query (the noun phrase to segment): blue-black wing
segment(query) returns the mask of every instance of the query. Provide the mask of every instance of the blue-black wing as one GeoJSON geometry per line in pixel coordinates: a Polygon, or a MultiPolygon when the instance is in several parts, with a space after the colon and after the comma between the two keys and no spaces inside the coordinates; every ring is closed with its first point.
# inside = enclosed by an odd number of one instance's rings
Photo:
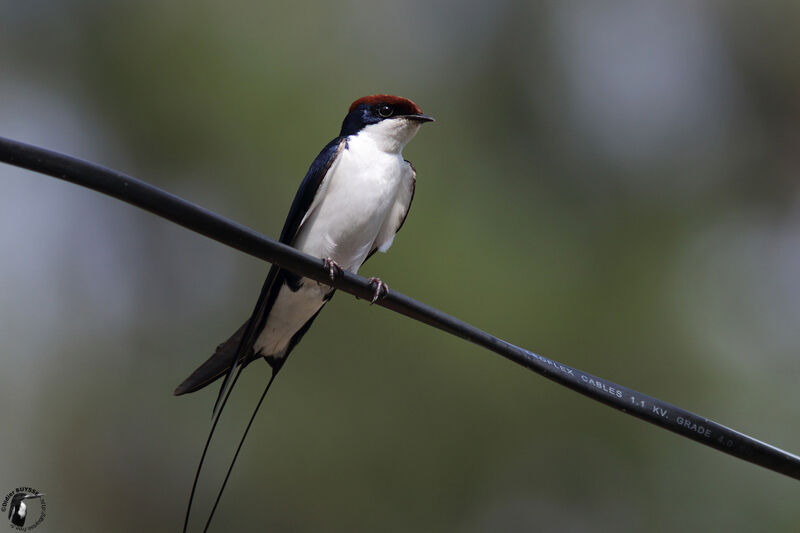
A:
{"type": "MultiPolygon", "coordinates": [[[[261,355],[254,353],[253,346],[266,322],[279,291],[286,284],[295,288],[299,282],[299,277],[273,264],[268,274],[251,317],[226,341],[218,346],[214,354],[175,389],[174,394],[179,395],[199,390],[228,373],[238,364],[246,365],[261,355]]],[[[292,245],[300,226],[333,162],[346,144],[346,139],[338,136],[326,145],[312,163],[295,196],[283,227],[279,241],[285,244],[292,245]]],[[[297,333],[292,339],[284,359],[301,338],[317,315],[315,314],[297,333]]],[[[283,362],[269,360],[273,366],[283,362]]],[[[223,386],[220,396],[225,393],[223,386]]]]}

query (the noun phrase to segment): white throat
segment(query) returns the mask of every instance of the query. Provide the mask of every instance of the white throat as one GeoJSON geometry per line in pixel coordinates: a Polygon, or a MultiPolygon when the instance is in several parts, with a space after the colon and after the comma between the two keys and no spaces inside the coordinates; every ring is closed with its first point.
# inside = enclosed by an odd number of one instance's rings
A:
{"type": "Polygon", "coordinates": [[[384,120],[376,124],[367,125],[356,134],[357,138],[371,141],[378,150],[389,153],[399,154],[408,142],[412,140],[421,126],[420,122],[403,117],[397,117],[384,120]]]}

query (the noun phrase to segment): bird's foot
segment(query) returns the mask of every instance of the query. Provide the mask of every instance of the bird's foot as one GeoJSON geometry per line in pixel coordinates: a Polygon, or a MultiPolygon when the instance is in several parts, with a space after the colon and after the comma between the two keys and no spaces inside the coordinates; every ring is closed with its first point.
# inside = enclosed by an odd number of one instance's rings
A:
{"type": "Polygon", "coordinates": [[[335,281],[337,277],[341,277],[343,274],[343,269],[332,259],[330,257],[323,259],[323,266],[328,270],[330,279],[331,281],[335,281]]]}
{"type": "Polygon", "coordinates": [[[373,304],[380,299],[384,298],[388,295],[389,289],[388,285],[380,279],[376,277],[369,277],[368,280],[369,284],[375,286],[375,291],[370,303],[373,304]]]}

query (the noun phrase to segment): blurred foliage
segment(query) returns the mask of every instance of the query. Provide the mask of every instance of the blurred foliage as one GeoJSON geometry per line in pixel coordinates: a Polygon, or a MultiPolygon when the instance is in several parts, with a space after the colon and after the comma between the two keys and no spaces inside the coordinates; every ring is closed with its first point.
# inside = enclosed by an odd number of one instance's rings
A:
{"type": "MultiPolygon", "coordinates": [[[[380,276],[395,288],[522,346],[656,396],[790,450],[800,446],[797,404],[800,237],[800,68],[796,56],[800,10],[795,2],[454,2],[105,2],[73,0],[58,3],[4,2],[0,26],[0,134],[67,152],[132,174],[271,235],[277,236],[295,189],[316,152],[336,134],[349,102],[368,93],[389,92],[412,98],[438,121],[424,128],[404,152],[418,169],[417,192],[411,215],[389,254],[374,257],[360,273],[380,276]]],[[[457,339],[339,293],[294,353],[249,436],[215,520],[217,531],[410,531],[651,530],[794,531],[800,518],[793,496],[796,482],[704,448],[578,396],[457,339]]],[[[174,399],[170,391],[250,313],[268,266],[109,199],[39,176],[3,166],[0,205],[0,387],[4,407],[0,491],[27,484],[48,494],[48,515],[41,531],[176,530],[180,524],[216,390],[174,399]]],[[[217,434],[194,510],[204,515],[268,372],[267,365],[253,364],[244,376],[217,434]]]]}

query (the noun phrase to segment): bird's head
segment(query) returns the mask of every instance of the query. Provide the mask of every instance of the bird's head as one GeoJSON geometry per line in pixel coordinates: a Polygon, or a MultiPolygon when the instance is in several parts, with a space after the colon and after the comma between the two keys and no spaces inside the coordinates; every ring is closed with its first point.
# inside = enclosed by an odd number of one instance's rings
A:
{"type": "Polygon", "coordinates": [[[13,522],[15,519],[20,519],[23,521],[19,525],[23,524],[27,513],[27,506],[23,500],[40,498],[45,495],[41,493],[38,494],[28,493],[21,492],[23,493],[17,493],[12,497],[11,504],[9,507],[9,517],[13,522]]]}
{"type": "Polygon", "coordinates": [[[413,138],[422,123],[433,121],[433,117],[423,114],[422,110],[413,102],[405,98],[390,95],[378,94],[363,97],[352,103],[342,125],[341,136],[355,135],[363,132],[367,133],[381,143],[385,143],[398,151],[413,138]]]}

